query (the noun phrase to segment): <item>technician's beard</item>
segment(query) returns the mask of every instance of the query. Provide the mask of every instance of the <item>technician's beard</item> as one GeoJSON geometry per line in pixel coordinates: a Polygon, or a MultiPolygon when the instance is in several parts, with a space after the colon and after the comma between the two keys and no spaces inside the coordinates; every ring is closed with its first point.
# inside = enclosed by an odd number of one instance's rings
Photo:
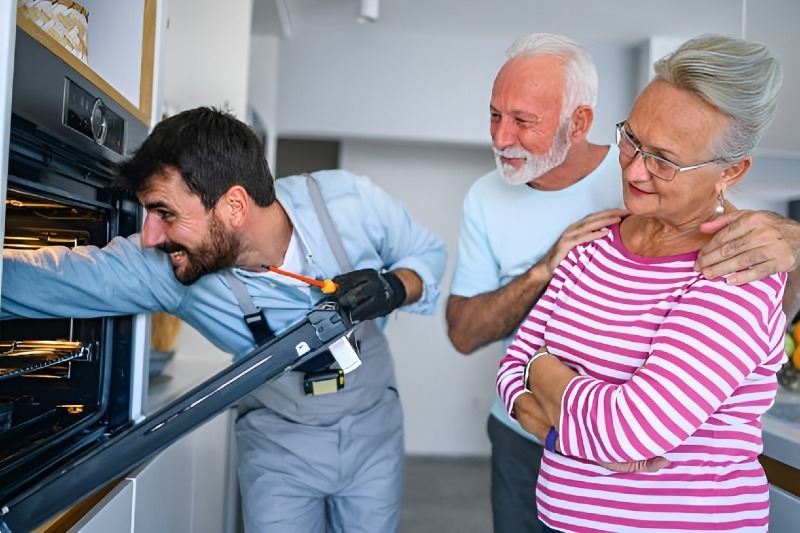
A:
{"type": "Polygon", "coordinates": [[[187,260],[182,269],[173,269],[176,277],[180,283],[187,286],[193,284],[203,276],[211,273],[220,271],[234,266],[241,249],[240,240],[233,232],[227,232],[216,214],[212,212],[207,234],[203,242],[195,249],[191,250],[172,243],[163,243],[157,247],[166,253],[181,251],[185,253],[187,260]]]}
{"type": "Polygon", "coordinates": [[[549,151],[543,155],[535,155],[522,148],[493,149],[498,170],[504,181],[511,185],[520,185],[531,182],[563,163],[571,146],[568,129],[569,121],[565,121],[554,134],[549,151]],[[501,157],[512,158],[525,158],[525,163],[517,169],[511,165],[502,163],[501,157]]]}

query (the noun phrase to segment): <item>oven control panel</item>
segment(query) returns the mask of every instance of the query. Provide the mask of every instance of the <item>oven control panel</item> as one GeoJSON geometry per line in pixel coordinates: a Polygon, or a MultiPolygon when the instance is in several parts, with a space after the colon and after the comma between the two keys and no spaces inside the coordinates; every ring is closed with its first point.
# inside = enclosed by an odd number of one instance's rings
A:
{"type": "Polygon", "coordinates": [[[62,120],[65,125],[93,140],[99,145],[107,147],[120,155],[124,155],[125,139],[125,120],[107,107],[101,98],[97,98],[68,78],[65,78],[65,86],[63,115],[62,120]]]}

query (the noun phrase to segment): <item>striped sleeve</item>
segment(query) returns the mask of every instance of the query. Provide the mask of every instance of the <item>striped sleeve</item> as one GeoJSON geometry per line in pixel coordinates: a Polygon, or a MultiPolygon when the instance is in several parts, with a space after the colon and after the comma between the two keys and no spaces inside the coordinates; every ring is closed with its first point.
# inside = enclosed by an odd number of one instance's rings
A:
{"type": "Polygon", "coordinates": [[[566,258],[557,267],[547,288],[520,327],[504,358],[501,360],[496,383],[497,389],[507,411],[512,418],[516,418],[512,408],[517,397],[524,392],[523,374],[525,366],[539,348],[545,344],[544,339],[545,326],[552,313],[556,298],[566,280],[575,278],[577,269],[579,269],[579,259],[585,251],[584,246],[579,246],[569,252],[566,258]]]}
{"type": "Polygon", "coordinates": [[[738,287],[730,286],[723,281],[698,281],[693,288],[685,293],[656,331],[646,363],[625,383],[613,384],[593,377],[579,376],[570,382],[563,396],[559,431],[563,454],[591,460],[627,462],[659,456],[671,450],[686,440],[749,378],[782,359],[785,318],[781,308],[781,297],[785,281],[785,273],[738,287]]]}

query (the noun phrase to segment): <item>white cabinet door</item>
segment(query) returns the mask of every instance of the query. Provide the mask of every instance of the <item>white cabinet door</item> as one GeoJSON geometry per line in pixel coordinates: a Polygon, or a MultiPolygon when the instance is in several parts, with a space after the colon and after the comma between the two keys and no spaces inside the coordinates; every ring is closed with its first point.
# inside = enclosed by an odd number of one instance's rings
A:
{"type": "Polygon", "coordinates": [[[192,515],[192,533],[219,533],[229,530],[230,514],[236,511],[230,503],[237,500],[231,498],[238,490],[235,472],[235,461],[232,461],[231,439],[234,411],[229,409],[207,423],[192,434],[194,441],[194,507],[192,515]]]}
{"type": "Polygon", "coordinates": [[[193,503],[194,469],[192,448],[195,432],[171,445],[130,477],[136,485],[134,524],[134,532],[150,532],[161,531],[173,533],[191,533],[191,518],[193,503]]]}
{"type": "Polygon", "coordinates": [[[82,533],[133,532],[134,482],[127,479],[121,482],[72,528],[68,532],[82,533]]]}
{"type": "Polygon", "coordinates": [[[236,490],[235,466],[231,468],[231,438],[234,410],[228,409],[172,445],[129,477],[135,484],[135,499],[134,532],[168,531],[172,533],[220,533],[228,530],[231,517],[236,511],[229,495],[236,490]]]}
{"type": "Polygon", "coordinates": [[[770,485],[770,530],[777,533],[797,531],[797,525],[800,520],[800,498],[789,493],[773,485],[770,485]]]}

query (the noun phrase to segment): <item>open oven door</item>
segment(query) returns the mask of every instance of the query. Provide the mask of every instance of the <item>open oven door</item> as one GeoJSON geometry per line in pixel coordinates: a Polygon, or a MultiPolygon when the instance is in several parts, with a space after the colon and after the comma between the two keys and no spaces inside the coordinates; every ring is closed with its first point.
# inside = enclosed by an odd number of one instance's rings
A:
{"type": "Polygon", "coordinates": [[[46,475],[31,480],[15,493],[0,495],[0,532],[30,531],[38,525],[122,476],[269,381],[324,352],[336,342],[350,342],[348,338],[354,327],[347,315],[334,302],[323,302],[308,313],[305,318],[187,393],[137,424],[129,426],[113,435],[103,435],[99,441],[88,443],[84,450],[55,465],[46,475]]]}

